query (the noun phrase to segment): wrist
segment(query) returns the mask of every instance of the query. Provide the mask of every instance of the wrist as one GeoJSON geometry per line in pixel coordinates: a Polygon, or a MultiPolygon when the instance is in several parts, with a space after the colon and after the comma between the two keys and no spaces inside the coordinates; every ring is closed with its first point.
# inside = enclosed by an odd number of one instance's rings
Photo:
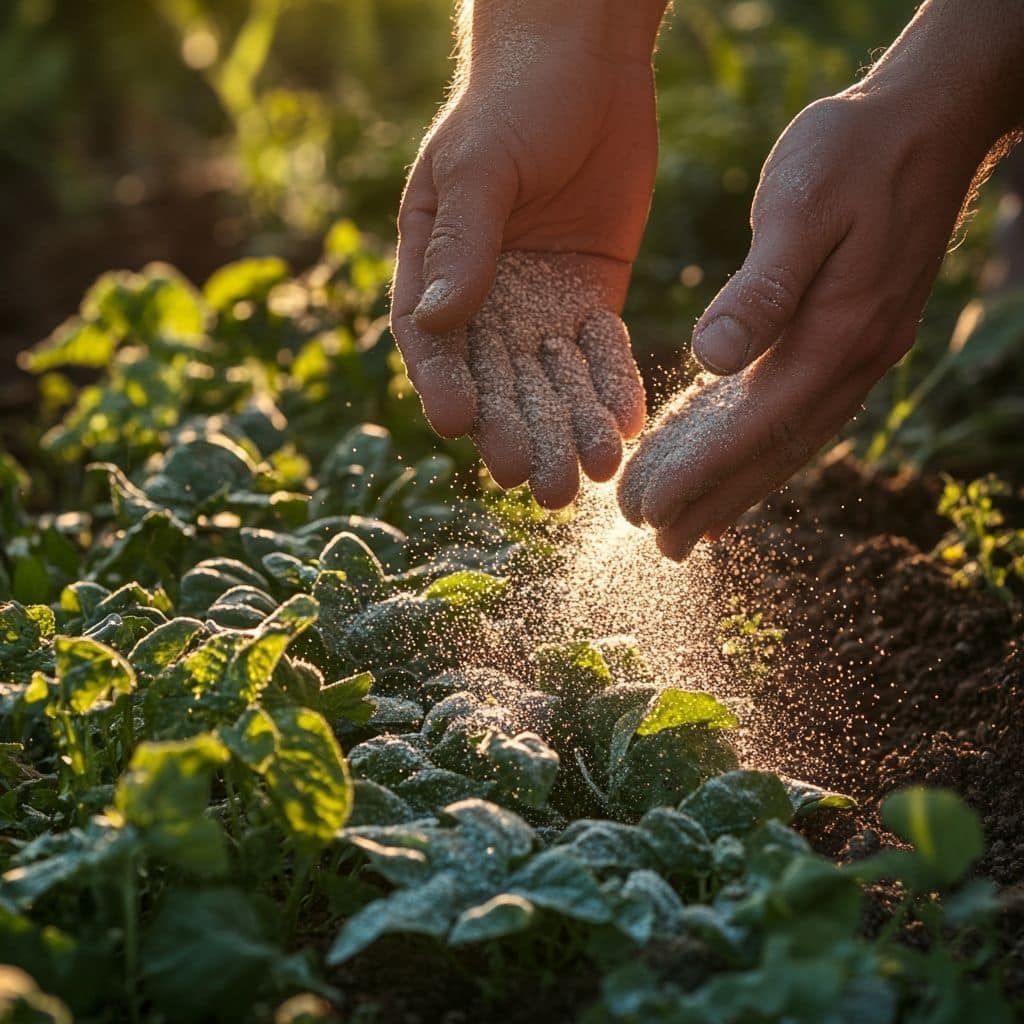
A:
{"type": "Polygon", "coordinates": [[[565,3],[548,0],[466,0],[460,19],[459,29],[462,59],[471,66],[474,61],[507,49],[509,43],[555,50],[580,49],[613,60],[650,62],[662,19],[670,0],[575,0],[565,3]]]}
{"type": "Polygon", "coordinates": [[[1019,0],[929,0],[863,80],[849,90],[847,94],[885,97],[910,116],[918,116],[953,135],[979,163],[999,139],[1024,124],[1024,9],[1019,0]]]}

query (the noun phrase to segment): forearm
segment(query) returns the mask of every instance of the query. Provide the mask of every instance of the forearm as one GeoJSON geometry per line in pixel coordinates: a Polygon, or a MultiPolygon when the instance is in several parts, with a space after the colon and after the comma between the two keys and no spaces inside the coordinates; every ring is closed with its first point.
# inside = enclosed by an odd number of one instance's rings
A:
{"type": "Polygon", "coordinates": [[[600,52],[614,59],[650,60],[663,15],[672,0],[502,0],[463,0],[459,16],[459,51],[463,66],[468,67],[475,58],[503,49],[510,41],[519,43],[524,49],[530,46],[582,46],[593,52],[600,52]]]}
{"type": "Polygon", "coordinates": [[[902,34],[852,92],[867,93],[893,91],[906,99],[908,111],[935,117],[983,153],[1024,123],[1024,4],[1019,0],[926,0],[902,34]]]}

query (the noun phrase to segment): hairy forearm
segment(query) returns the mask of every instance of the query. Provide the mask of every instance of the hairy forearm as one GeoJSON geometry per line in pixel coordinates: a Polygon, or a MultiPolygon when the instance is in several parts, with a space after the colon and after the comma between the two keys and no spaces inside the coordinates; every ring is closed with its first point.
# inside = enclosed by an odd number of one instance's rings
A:
{"type": "Polygon", "coordinates": [[[580,46],[616,59],[649,60],[653,51],[659,27],[671,0],[510,0],[463,0],[459,8],[458,29],[461,64],[467,68],[476,57],[486,56],[510,41],[519,40],[523,45],[580,46]]]}
{"type": "Polygon", "coordinates": [[[853,91],[867,93],[890,90],[906,98],[909,111],[935,117],[972,145],[986,152],[1003,137],[1024,125],[1024,4],[1019,0],[926,0],[901,35],[853,91]]]}

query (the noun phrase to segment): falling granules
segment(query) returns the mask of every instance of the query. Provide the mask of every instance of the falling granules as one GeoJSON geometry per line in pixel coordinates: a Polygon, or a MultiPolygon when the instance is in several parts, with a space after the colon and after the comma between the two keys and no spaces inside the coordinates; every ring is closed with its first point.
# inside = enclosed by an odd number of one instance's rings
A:
{"type": "Polygon", "coordinates": [[[620,319],[607,309],[608,299],[599,281],[583,269],[588,259],[575,255],[509,251],[499,259],[495,280],[487,301],[468,327],[469,364],[478,391],[477,438],[503,435],[512,450],[524,446],[529,451],[530,477],[535,488],[570,501],[574,492],[578,455],[588,473],[605,477],[615,470],[620,448],[619,435],[635,435],[643,419],[644,389],[630,351],[628,334],[620,319]]]}

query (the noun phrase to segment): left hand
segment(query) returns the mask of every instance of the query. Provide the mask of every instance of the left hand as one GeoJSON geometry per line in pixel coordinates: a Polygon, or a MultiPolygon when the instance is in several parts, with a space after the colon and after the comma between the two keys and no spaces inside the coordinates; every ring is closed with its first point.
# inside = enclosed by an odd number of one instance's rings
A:
{"type": "Polygon", "coordinates": [[[703,535],[715,539],[746,510],[784,483],[857,412],[871,386],[911,347],[922,311],[989,142],[971,135],[970,126],[947,122],[893,91],[853,90],[808,106],[783,133],[765,164],[753,203],[751,248],[742,269],[728,282],[695,325],[693,353],[717,378],[684,393],[663,411],[623,472],[619,493],[623,512],[632,523],[654,526],[662,553],[681,560],[703,535]]]}

